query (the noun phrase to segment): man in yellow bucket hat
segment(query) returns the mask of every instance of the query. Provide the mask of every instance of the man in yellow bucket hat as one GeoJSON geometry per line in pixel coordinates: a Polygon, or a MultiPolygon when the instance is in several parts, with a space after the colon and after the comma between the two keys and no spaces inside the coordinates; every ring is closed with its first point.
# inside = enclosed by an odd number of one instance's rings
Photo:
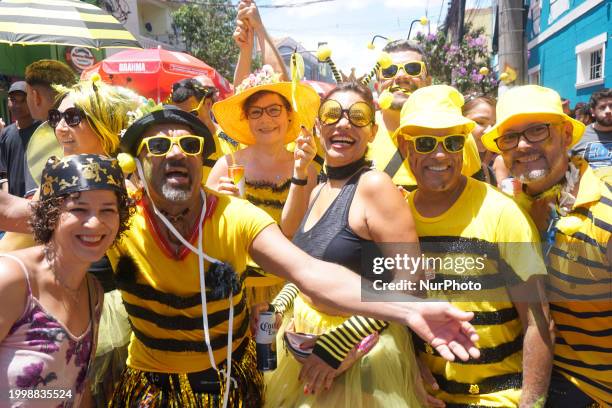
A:
{"type": "Polygon", "coordinates": [[[550,300],[551,313],[556,325],[556,342],[548,405],[554,407],[568,407],[612,406],[612,354],[609,349],[612,342],[612,305],[610,287],[610,260],[612,256],[610,237],[612,230],[612,200],[611,185],[597,177],[586,161],[577,157],[569,158],[568,151],[582,136],[585,125],[564,114],[560,95],[551,89],[534,85],[512,88],[500,98],[497,107],[497,124],[481,138],[486,148],[501,154],[512,175],[523,183],[523,201],[536,223],[545,242],[547,267],[549,272],[548,296],[550,300]]]}
{"type": "Polygon", "coordinates": [[[444,85],[435,85],[416,90],[402,107],[400,125],[394,135],[402,152],[406,156],[417,183],[417,189],[408,195],[422,249],[428,256],[445,259],[443,267],[438,266],[432,283],[461,282],[458,290],[454,284],[449,292],[441,292],[426,286],[430,298],[442,297],[458,307],[475,313],[481,348],[488,350],[478,359],[465,362],[447,362],[420,341],[415,341],[421,360],[433,374],[430,391],[438,399],[448,404],[486,406],[532,406],[536,401],[545,399],[552,362],[551,330],[543,281],[546,270],[540,254],[537,230],[517,204],[493,187],[465,174],[464,143],[476,124],[462,115],[463,96],[454,88],[444,85]],[[454,266],[446,263],[449,258],[454,260],[454,266]]]}
{"type": "MultiPolygon", "coordinates": [[[[389,54],[392,63],[387,69],[380,69],[377,75],[378,81],[378,92],[382,95],[387,92],[392,99],[388,107],[379,99],[380,110],[376,113],[376,123],[378,127],[378,131],[374,140],[369,146],[367,158],[373,161],[376,168],[387,173],[393,179],[394,183],[409,191],[416,189],[416,182],[407,164],[406,157],[402,155],[393,136],[400,124],[400,111],[411,93],[423,87],[431,85],[431,78],[427,69],[428,59],[426,53],[420,45],[412,40],[401,39],[390,42],[384,47],[383,51],[389,54]]],[[[476,141],[469,140],[466,150],[466,155],[472,157],[466,164],[465,171],[467,175],[475,175],[481,170],[476,141]]]]}

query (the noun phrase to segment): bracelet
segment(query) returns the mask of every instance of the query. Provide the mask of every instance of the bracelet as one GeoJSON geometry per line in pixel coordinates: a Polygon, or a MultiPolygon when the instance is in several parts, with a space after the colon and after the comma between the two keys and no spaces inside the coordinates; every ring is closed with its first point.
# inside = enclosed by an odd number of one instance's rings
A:
{"type": "Polygon", "coordinates": [[[291,183],[299,186],[303,186],[307,185],[308,181],[308,179],[300,179],[293,177],[290,178],[291,183]]]}

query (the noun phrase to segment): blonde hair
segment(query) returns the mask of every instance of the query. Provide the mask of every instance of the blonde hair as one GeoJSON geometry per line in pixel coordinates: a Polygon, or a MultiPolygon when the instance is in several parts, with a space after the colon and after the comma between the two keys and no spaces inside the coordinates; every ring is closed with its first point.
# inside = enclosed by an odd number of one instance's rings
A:
{"type": "Polygon", "coordinates": [[[121,131],[128,127],[128,112],[133,111],[142,103],[143,98],[131,90],[121,87],[109,85],[103,82],[98,77],[91,80],[83,80],[70,87],[56,85],[52,86],[58,93],[57,99],[58,103],[67,96],[71,98],[75,106],[79,108],[85,113],[88,122],[94,132],[99,136],[105,154],[114,155],[118,151],[121,131]]]}

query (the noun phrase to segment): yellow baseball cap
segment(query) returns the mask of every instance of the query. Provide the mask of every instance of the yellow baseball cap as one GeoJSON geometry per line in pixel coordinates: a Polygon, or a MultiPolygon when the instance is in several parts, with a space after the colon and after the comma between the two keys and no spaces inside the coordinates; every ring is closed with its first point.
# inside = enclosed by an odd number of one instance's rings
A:
{"type": "Polygon", "coordinates": [[[419,89],[412,93],[403,106],[400,115],[400,125],[393,135],[393,142],[397,144],[397,137],[403,132],[409,132],[413,130],[422,131],[422,129],[445,129],[463,126],[464,130],[468,134],[463,151],[463,160],[462,175],[471,176],[481,169],[481,162],[477,146],[471,132],[475,126],[475,122],[463,116],[461,108],[465,102],[463,96],[456,88],[446,85],[431,85],[419,89]]]}
{"type": "Polygon", "coordinates": [[[496,112],[497,121],[495,125],[483,135],[481,140],[484,146],[492,152],[501,153],[495,142],[501,135],[499,132],[500,127],[505,127],[510,126],[520,120],[531,118],[544,121],[561,119],[570,122],[573,128],[573,132],[571,146],[578,142],[582,136],[586,126],[581,122],[574,119],[564,113],[560,96],[557,92],[549,88],[536,85],[526,85],[513,88],[509,90],[500,97],[497,103],[496,112]]]}

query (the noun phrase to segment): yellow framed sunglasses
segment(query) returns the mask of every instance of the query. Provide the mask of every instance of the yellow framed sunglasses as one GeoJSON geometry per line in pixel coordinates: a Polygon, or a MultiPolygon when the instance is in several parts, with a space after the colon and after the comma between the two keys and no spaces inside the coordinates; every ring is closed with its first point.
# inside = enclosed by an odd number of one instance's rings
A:
{"type": "Polygon", "coordinates": [[[421,154],[429,154],[435,150],[440,142],[448,153],[457,153],[463,150],[467,136],[463,134],[457,134],[442,136],[424,135],[414,136],[406,134],[400,134],[407,140],[414,142],[415,151],[421,154]]]}
{"type": "Polygon", "coordinates": [[[184,154],[193,156],[198,155],[202,152],[203,146],[203,137],[192,135],[187,135],[171,137],[163,135],[157,135],[155,136],[147,137],[142,140],[137,150],[137,155],[140,154],[141,150],[146,146],[149,153],[154,156],[164,156],[169,152],[174,144],[178,145],[181,150],[184,154]]]}
{"type": "Polygon", "coordinates": [[[380,70],[381,76],[385,79],[390,79],[395,77],[398,73],[401,68],[406,75],[413,77],[418,77],[422,75],[426,71],[426,67],[424,61],[410,61],[402,64],[392,64],[388,67],[380,70]]]}

